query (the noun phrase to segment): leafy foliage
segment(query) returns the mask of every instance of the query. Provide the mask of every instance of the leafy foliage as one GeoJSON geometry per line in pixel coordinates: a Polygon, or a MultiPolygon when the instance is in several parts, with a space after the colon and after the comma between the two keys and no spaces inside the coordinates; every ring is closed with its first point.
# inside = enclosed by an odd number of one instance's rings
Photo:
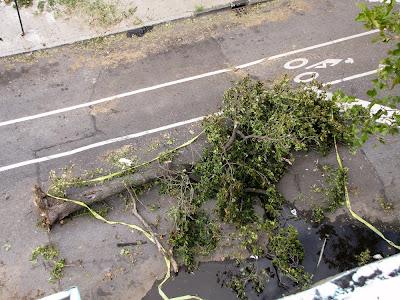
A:
{"type": "MultiPolygon", "coordinates": [[[[326,183],[330,186],[328,187],[318,187],[313,190],[317,193],[322,193],[327,196],[328,208],[327,208],[329,212],[334,212],[345,204],[345,188],[344,188],[348,181],[347,177],[347,173],[348,169],[339,167],[335,168],[330,164],[320,167],[324,175],[326,183]]],[[[315,207],[316,211],[318,209],[315,207]]]]}
{"type": "Polygon", "coordinates": [[[171,233],[168,243],[173,246],[174,250],[181,256],[185,265],[190,269],[197,268],[197,263],[195,260],[195,254],[207,254],[215,249],[218,242],[218,227],[211,222],[210,221],[206,213],[200,210],[195,210],[192,214],[188,215],[182,207],[177,207],[170,211],[170,215],[174,221],[176,227],[175,231],[171,233]]]}
{"type": "Polygon", "coordinates": [[[365,29],[379,29],[379,35],[374,38],[372,42],[376,42],[379,38],[383,43],[388,43],[392,45],[392,50],[387,51],[389,56],[380,62],[382,66],[378,73],[378,78],[373,80],[373,88],[367,92],[367,95],[373,99],[369,107],[369,111],[372,117],[366,120],[362,125],[362,129],[361,142],[364,143],[367,139],[369,135],[380,134],[386,135],[399,133],[400,119],[400,113],[392,110],[399,107],[400,100],[400,96],[388,94],[381,96],[380,92],[387,90],[392,91],[400,82],[400,43],[394,42],[399,39],[400,31],[400,15],[398,11],[394,11],[395,0],[391,0],[379,6],[374,6],[371,11],[365,4],[358,4],[363,10],[356,19],[356,20],[364,23],[365,29]],[[379,122],[383,119],[386,122],[379,122]]]}
{"type": "Polygon", "coordinates": [[[276,193],[275,184],[281,179],[288,167],[294,160],[291,150],[302,150],[315,149],[323,154],[327,154],[333,145],[335,137],[343,143],[352,146],[353,136],[347,132],[346,124],[348,120],[346,115],[342,114],[334,102],[323,100],[323,96],[303,87],[292,88],[285,78],[270,90],[265,90],[261,82],[253,82],[246,78],[236,84],[225,93],[224,100],[225,106],[222,110],[222,116],[215,116],[207,119],[204,123],[208,140],[211,147],[205,150],[202,162],[196,166],[196,172],[202,180],[196,185],[196,191],[202,201],[212,198],[218,199],[216,209],[221,219],[227,222],[233,222],[239,226],[255,220],[253,208],[254,195],[257,194],[270,215],[282,204],[283,198],[276,193]]]}
{"type": "Polygon", "coordinates": [[[272,235],[270,237],[269,249],[275,253],[270,254],[273,258],[273,264],[277,269],[280,274],[280,277],[285,276],[291,279],[294,283],[303,285],[304,287],[308,283],[309,275],[304,271],[304,267],[300,265],[301,262],[304,258],[305,252],[303,247],[298,239],[298,232],[293,226],[289,225],[288,228],[281,228],[278,234],[272,235]]]}
{"type": "MultiPolygon", "coordinates": [[[[192,176],[185,172],[164,182],[163,191],[178,197],[178,204],[170,213],[176,228],[170,235],[169,242],[182,257],[186,265],[191,268],[196,267],[194,255],[214,250],[217,242],[218,228],[211,223],[205,213],[201,209],[202,204],[211,199],[216,199],[215,209],[221,221],[234,224],[239,230],[237,237],[241,248],[254,255],[267,255],[271,258],[281,277],[286,277],[300,285],[306,284],[310,278],[301,266],[301,261],[304,257],[304,250],[298,239],[297,231],[292,227],[280,228],[281,210],[284,199],[276,190],[276,184],[294,161],[293,151],[314,149],[326,155],[334,144],[335,138],[346,145],[352,146],[354,137],[347,127],[352,115],[341,112],[333,100],[325,100],[323,94],[318,94],[306,86],[292,87],[286,78],[266,89],[262,82],[253,82],[247,77],[232,86],[224,95],[222,113],[211,117],[204,121],[205,132],[209,145],[204,151],[202,159],[194,168],[192,176]],[[256,203],[261,204],[265,211],[263,219],[256,215],[253,207],[256,203]],[[259,237],[262,232],[269,237],[269,242],[261,244],[259,237]]],[[[259,293],[263,288],[263,281],[258,273],[254,271],[251,265],[242,265],[241,272],[232,275],[231,279],[227,284],[238,293],[239,297],[246,299],[244,289],[250,281],[259,293]]]]}
{"type": "Polygon", "coordinates": [[[49,279],[49,283],[54,283],[56,278],[57,279],[61,279],[63,276],[62,271],[65,266],[65,259],[59,259],[60,256],[59,253],[53,246],[45,244],[46,245],[39,246],[35,248],[32,252],[30,260],[33,264],[37,264],[37,256],[42,255],[44,259],[48,261],[52,261],[53,265],[53,268],[51,272],[51,276],[49,279]]]}
{"type": "Polygon", "coordinates": [[[358,255],[355,255],[355,259],[358,261],[358,265],[361,266],[366,265],[371,259],[371,253],[369,249],[366,249],[366,250],[362,252],[358,255]]]}
{"type": "Polygon", "coordinates": [[[381,195],[378,199],[379,203],[381,207],[384,212],[389,213],[393,210],[393,206],[394,206],[392,202],[385,201],[385,198],[381,195]]]}
{"type": "Polygon", "coordinates": [[[67,166],[63,167],[65,168],[61,168],[58,170],[62,172],[57,172],[53,170],[52,169],[49,173],[49,179],[54,186],[53,193],[55,196],[60,197],[65,197],[66,195],[66,189],[69,184],[70,183],[76,181],[76,179],[73,175],[74,164],[69,167],[67,166]]]}
{"type": "Polygon", "coordinates": [[[318,224],[320,224],[323,220],[325,216],[324,217],[324,212],[323,208],[319,206],[314,203],[313,203],[311,207],[312,212],[311,221],[312,222],[318,224]]]}
{"type": "Polygon", "coordinates": [[[235,271],[230,270],[227,275],[228,279],[224,280],[224,284],[231,289],[237,293],[237,297],[241,299],[248,299],[245,290],[247,286],[251,283],[255,291],[259,294],[264,290],[264,283],[269,281],[269,273],[267,269],[261,269],[260,271],[255,263],[247,263],[244,261],[237,261],[237,270],[235,271]]]}

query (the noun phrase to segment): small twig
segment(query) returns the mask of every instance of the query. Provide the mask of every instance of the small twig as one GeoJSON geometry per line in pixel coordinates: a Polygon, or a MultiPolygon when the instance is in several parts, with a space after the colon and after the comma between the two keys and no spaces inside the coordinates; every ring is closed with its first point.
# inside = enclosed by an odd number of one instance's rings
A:
{"type": "Polygon", "coordinates": [[[252,188],[245,188],[244,191],[246,192],[260,194],[267,195],[267,191],[262,189],[252,188]]]}
{"type": "Polygon", "coordinates": [[[179,269],[177,264],[172,255],[165,250],[160,243],[157,238],[155,234],[149,225],[140,215],[137,210],[136,203],[136,197],[134,197],[131,191],[128,186],[124,183],[127,190],[132,199],[133,203],[132,211],[133,213],[141,222],[152,237],[160,253],[165,257],[170,260],[173,269],[175,273],[178,273],[179,269]]]}
{"type": "Polygon", "coordinates": [[[281,158],[290,165],[292,165],[292,162],[288,159],[284,157],[281,158]]]}
{"type": "Polygon", "coordinates": [[[147,244],[147,241],[139,241],[137,242],[133,242],[121,243],[117,243],[117,247],[135,246],[138,245],[147,244]]]}
{"type": "Polygon", "coordinates": [[[323,253],[324,253],[325,246],[326,244],[327,238],[325,238],[324,241],[323,246],[322,246],[319,258],[317,265],[317,269],[321,261],[323,253]]]}
{"type": "Polygon", "coordinates": [[[313,272],[310,277],[309,285],[310,285],[313,278],[321,261],[324,251],[327,239],[328,238],[325,238],[321,249],[318,261],[315,267],[314,268],[313,272]]]}
{"type": "MultiPolygon", "coordinates": [[[[278,269],[274,266],[276,277],[277,275],[278,282],[278,286],[283,288],[287,291],[289,291],[289,287],[283,282],[278,269]]],[[[279,262],[279,258],[278,260],[278,261],[281,266],[280,260],[279,262]]]]}
{"type": "Polygon", "coordinates": [[[282,137],[277,139],[273,138],[271,138],[267,135],[263,136],[260,136],[253,134],[247,136],[243,134],[240,130],[237,130],[237,134],[244,140],[252,138],[263,140],[273,141],[278,142],[283,140],[287,138],[290,138],[290,135],[282,137]]]}
{"type": "Polygon", "coordinates": [[[232,134],[227,143],[224,145],[223,150],[225,152],[229,150],[236,138],[236,137],[238,130],[239,122],[236,120],[235,119],[232,134]]]}

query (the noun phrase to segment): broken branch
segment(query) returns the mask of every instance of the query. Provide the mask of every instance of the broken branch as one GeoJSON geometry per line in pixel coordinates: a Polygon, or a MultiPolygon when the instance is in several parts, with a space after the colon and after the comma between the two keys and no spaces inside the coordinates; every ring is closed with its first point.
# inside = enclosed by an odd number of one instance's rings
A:
{"type": "Polygon", "coordinates": [[[136,201],[137,197],[133,195],[131,191],[128,186],[125,183],[125,187],[129,194],[133,202],[132,212],[140,221],[152,237],[160,253],[165,257],[170,260],[170,261],[175,273],[178,273],[179,270],[177,264],[172,255],[169,254],[162,246],[158,240],[154,232],[147,222],[140,215],[137,210],[136,201]]]}
{"type": "Polygon", "coordinates": [[[273,141],[276,142],[281,141],[285,139],[290,137],[290,135],[282,137],[277,139],[273,138],[271,138],[267,135],[263,136],[260,136],[253,134],[247,136],[243,134],[240,130],[237,130],[237,134],[244,140],[252,138],[263,140],[273,141]]]}
{"type": "MultiPolygon", "coordinates": [[[[161,176],[168,175],[171,170],[179,170],[188,169],[186,164],[181,165],[171,166],[164,169],[153,167],[147,168],[139,172],[115,179],[83,190],[78,188],[73,189],[70,194],[67,195],[67,198],[82,202],[89,206],[95,203],[107,200],[111,197],[116,195],[125,191],[125,185],[132,187],[137,187],[156,180],[161,176]]],[[[48,194],[43,193],[41,189],[36,184],[34,187],[34,192],[36,196],[35,200],[35,204],[41,216],[44,217],[44,224],[49,227],[59,220],[61,220],[74,212],[82,209],[82,206],[72,202],[57,199],[48,194]]]]}

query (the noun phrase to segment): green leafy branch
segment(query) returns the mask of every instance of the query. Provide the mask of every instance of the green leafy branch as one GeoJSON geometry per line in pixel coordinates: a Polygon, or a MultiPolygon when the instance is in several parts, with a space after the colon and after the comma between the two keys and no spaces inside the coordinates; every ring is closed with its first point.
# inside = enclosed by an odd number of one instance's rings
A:
{"type": "MultiPolygon", "coordinates": [[[[372,42],[376,42],[379,38],[382,42],[391,44],[392,49],[387,52],[388,56],[380,62],[380,66],[378,72],[378,77],[372,81],[373,85],[372,89],[366,93],[372,100],[368,108],[370,113],[371,117],[362,124],[362,129],[361,142],[364,143],[370,135],[380,134],[385,135],[391,134],[392,135],[399,133],[400,119],[400,111],[398,110],[400,102],[400,95],[388,94],[380,97],[380,93],[386,90],[392,91],[400,82],[400,43],[395,41],[400,38],[400,15],[398,11],[394,11],[395,4],[395,0],[391,0],[379,6],[374,6],[371,10],[364,4],[356,4],[363,9],[360,13],[356,20],[364,23],[365,29],[379,29],[379,34],[374,38],[372,42]]],[[[379,139],[383,143],[383,139],[379,139]]]]}

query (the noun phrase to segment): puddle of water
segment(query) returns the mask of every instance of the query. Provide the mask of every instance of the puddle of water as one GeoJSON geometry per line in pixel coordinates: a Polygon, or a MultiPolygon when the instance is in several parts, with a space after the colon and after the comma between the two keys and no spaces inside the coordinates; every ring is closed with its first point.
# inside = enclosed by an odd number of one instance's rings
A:
{"type": "MultiPolygon", "coordinates": [[[[369,248],[371,255],[380,254],[385,257],[399,252],[367,228],[350,224],[338,224],[334,225],[324,224],[316,228],[302,220],[291,219],[286,222],[286,226],[290,224],[297,228],[299,235],[299,239],[305,249],[306,253],[303,263],[305,270],[311,274],[314,270],[325,238],[327,239],[322,259],[313,277],[313,283],[358,266],[355,256],[369,248]]],[[[175,277],[164,284],[163,290],[170,298],[185,295],[196,295],[204,299],[236,299],[236,294],[224,285],[223,281],[228,279],[229,275],[239,271],[235,261],[225,261],[223,262],[216,262],[200,263],[199,268],[192,273],[182,271],[175,277]]],[[[248,259],[260,270],[267,269],[270,276],[270,281],[264,284],[265,288],[260,296],[249,287],[245,290],[249,299],[276,299],[288,293],[284,288],[280,287],[271,261],[265,258],[261,258],[257,260],[248,259]]],[[[161,299],[158,293],[157,286],[161,282],[157,282],[143,299],[150,300],[161,299]]],[[[400,239],[399,233],[382,232],[387,237],[399,245],[400,239]]],[[[292,293],[297,289],[293,286],[292,293]]]]}
{"type": "MultiPolygon", "coordinates": [[[[199,263],[199,270],[190,273],[186,271],[181,270],[179,275],[168,281],[163,285],[163,290],[167,296],[171,298],[186,295],[195,295],[200,297],[205,300],[220,299],[220,300],[231,299],[237,299],[236,293],[223,284],[223,280],[228,280],[231,273],[236,273],[238,269],[237,265],[235,261],[229,260],[230,261],[199,263]]],[[[260,269],[269,269],[271,272],[270,281],[266,284],[262,295],[258,296],[256,292],[248,286],[245,291],[249,299],[275,299],[280,297],[286,290],[278,287],[276,276],[273,274],[274,270],[270,260],[264,258],[257,260],[247,260],[251,263],[254,263],[256,268],[260,269]]],[[[158,281],[143,299],[148,300],[161,299],[158,293],[157,286],[162,281],[158,281]]]]}

